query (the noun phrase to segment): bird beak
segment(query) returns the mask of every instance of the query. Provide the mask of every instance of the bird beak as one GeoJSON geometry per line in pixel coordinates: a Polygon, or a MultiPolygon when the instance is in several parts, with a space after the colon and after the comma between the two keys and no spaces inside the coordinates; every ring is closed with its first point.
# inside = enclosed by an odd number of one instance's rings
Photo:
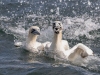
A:
{"type": "Polygon", "coordinates": [[[33,29],[31,33],[33,33],[35,35],[40,35],[40,31],[37,30],[33,31],[33,29]]]}
{"type": "Polygon", "coordinates": [[[34,33],[34,34],[39,35],[40,35],[40,31],[37,31],[37,29],[34,33]]]}

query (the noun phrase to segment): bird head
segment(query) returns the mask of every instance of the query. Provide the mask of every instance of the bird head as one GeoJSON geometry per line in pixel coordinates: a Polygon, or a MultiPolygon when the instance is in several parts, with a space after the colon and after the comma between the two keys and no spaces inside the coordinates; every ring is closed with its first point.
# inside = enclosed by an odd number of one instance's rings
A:
{"type": "Polygon", "coordinates": [[[40,35],[40,28],[37,26],[32,26],[31,28],[30,26],[29,33],[29,34],[34,35],[40,35]]]}
{"type": "Polygon", "coordinates": [[[61,22],[59,21],[54,21],[52,26],[54,33],[59,34],[61,31],[62,33],[63,26],[61,22]]]}

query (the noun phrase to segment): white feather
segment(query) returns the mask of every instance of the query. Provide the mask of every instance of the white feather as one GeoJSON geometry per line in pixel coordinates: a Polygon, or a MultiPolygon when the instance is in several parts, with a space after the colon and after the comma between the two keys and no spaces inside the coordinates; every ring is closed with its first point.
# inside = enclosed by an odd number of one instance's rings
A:
{"type": "Polygon", "coordinates": [[[60,28],[62,28],[57,26],[61,26],[61,22],[57,21],[53,22],[55,23],[53,27],[54,35],[54,37],[51,44],[49,44],[47,49],[46,52],[49,57],[53,58],[57,57],[55,58],[58,58],[62,59],[67,60],[75,64],[82,64],[80,63],[84,62],[85,57],[90,56],[88,55],[93,55],[93,51],[89,48],[83,44],[81,43],[80,43],[76,45],[70,49],[69,48],[68,42],[64,40],[62,40],[62,30],[58,29],[57,31],[57,27],[60,28]],[[59,34],[58,34],[54,32],[59,32],[59,34]]]}
{"type": "Polygon", "coordinates": [[[30,27],[27,39],[26,38],[26,42],[21,43],[23,42],[15,42],[15,44],[14,45],[18,47],[22,47],[21,46],[25,49],[29,51],[34,53],[38,53],[40,50],[44,50],[45,47],[47,43],[48,43],[50,42],[41,43],[37,41],[38,34],[40,34],[40,28],[36,26],[31,26],[33,27],[30,27]],[[37,30],[35,31],[34,30],[32,35],[32,33],[32,29],[37,30]],[[36,33],[37,32],[37,35],[36,33]],[[34,33],[35,32],[35,34],[34,33]]]}

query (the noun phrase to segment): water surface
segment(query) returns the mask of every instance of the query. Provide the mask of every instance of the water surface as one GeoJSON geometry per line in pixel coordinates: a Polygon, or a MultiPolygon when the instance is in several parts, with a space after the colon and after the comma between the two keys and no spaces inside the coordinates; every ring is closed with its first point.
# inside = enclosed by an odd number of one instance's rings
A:
{"type": "Polygon", "coordinates": [[[67,75],[65,74],[72,75],[100,75],[100,13],[100,1],[98,0],[29,0],[31,1],[25,0],[1,0],[0,3],[0,75],[67,75]],[[36,56],[31,53],[27,51],[22,48],[18,48],[14,46],[14,42],[15,42],[19,41],[24,42],[27,36],[28,28],[31,26],[35,25],[39,26],[41,30],[41,34],[38,39],[38,41],[43,42],[47,41],[52,41],[52,37],[53,37],[51,25],[54,20],[57,20],[62,21],[64,27],[63,34],[63,39],[67,40],[69,43],[70,47],[71,47],[78,43],[82,43],[86,45],[91,48],[94,52],[94,56],[89,57],[85,60],[89,62],[85,64],[80,66],[77,66],[67,62],[61,61],[56,61],[52,59],[44,57],[45,56],[36,56]]]}

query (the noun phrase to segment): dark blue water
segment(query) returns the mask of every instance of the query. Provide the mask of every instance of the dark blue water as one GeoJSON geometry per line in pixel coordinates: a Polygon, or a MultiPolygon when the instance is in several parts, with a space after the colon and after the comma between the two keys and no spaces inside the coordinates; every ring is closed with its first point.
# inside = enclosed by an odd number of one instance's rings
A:
{"type": "Polygon", "coordinates": [[[100,0],[1,0],[0,3],[0,75],[100,75],[100,0]],[[32,53],[28,52],[21,48],[17,48],[14,46],[14,42],[21,41],[21,42],[25,41],[25,39],[27,35],[28,28],[33,25],[36,25],[40,27],[41,29],[41,34],[38,39],[38,41],[43,42],[49,40],[47,41],[51,41],[53,36],[51,26],[52,21],[55,21],[53,20],[58,20],[62,21],[64,27],[63,34],[63,39],[68,40],[70,47],[74,46],[76,44],[81,42],[81,43],[85,44],[89,47],[94,51],[94,56],[90,57],[87,58],[88,63],[78,66],[71,64],[67,62],[61,61],[56,61],[52,59],[41,56],[33,55],[32,53]]]}

